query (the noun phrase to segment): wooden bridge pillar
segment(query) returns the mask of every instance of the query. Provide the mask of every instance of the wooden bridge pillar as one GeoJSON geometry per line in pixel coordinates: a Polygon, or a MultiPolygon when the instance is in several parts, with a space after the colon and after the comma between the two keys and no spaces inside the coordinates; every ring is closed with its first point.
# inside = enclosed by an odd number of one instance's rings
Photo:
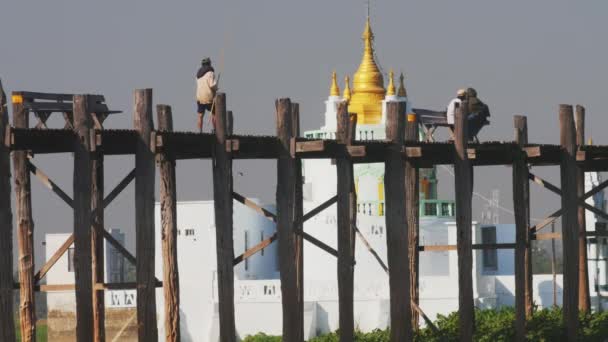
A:
{"type": "Polygon", "coordinates": [[[562,221],[563,267],[563,318],[568,341],[577,341],[578,311],[579,269],[578,241],[579,229],[577,215],[578,204],[577,191],[577,174],[576,155],[577,151],[575,125],[573,115],[573,109],[571,105],[560,105],[559,109],[560,131],[560,143],[562,147],[561,176],[561,189],[562,193],[561,200],[563,212],[562,221]]]}
{"type": "MultiPolygon", "coordinates": [[[[92,267],[92,283],[94,287],[93,294],[93,312],[94,320],[93,325],[95,342],[105,342],[105,291],[95,287],[98,284],[103,284],[105,280],[104,273],[105,259],[104,254],[104,206],[103,202],[104,198],[104,153],[95,148],[96,141],[92,140],[91,143],[94,151],[91,155],[91,169],[92,173],[91,184],[92,188],[91,197],[92,225],[91,229],[92,267]]],[[[93,121],[92,115],[98,115],[91,113],[87,113],[93,121]]],[[[91,137],[95,140],[95,135],[91,137]]]]}
{"type": "MultiPolygon", "coordinates": [[[[531,317],[533,301],[532,300],[532,275],[530,231],[529,233],[530,220],[528,166],[527,167],[525,152],[519,150],[513,164],[513,177],[512,181],[513,189],[513,198],[516,230],[515,263],[515,299],[516,319],[515,323],[516,333],[516,339],[519,341],[525,341],[525,328],[526,318],[531,317]]],[[[526,145],[528,140],[527,125],[527,118],[524,116],[514,116],[515,136],[515,141],[521,149],[526,145]]]]}
{"type": "Polygon", "coordinates": [[[454,161],[457,239],[458,267],[459,305],[459,317],[460,341],[465,342],[472,341],[475,324],[472,267],[472,201],[473,179],[473,168],[467,154],[468,136],[467,124],[468,102],[464,100],[455,112],[455,125],[454,134],[455,156],[454,161]]]}
{"type": "MultiPolygon", "coordinates": [[[[354,342],[354,268],[355,246],[356,214],[357,199],[355,191],[354,181],[353,164],[349,158],[338,158],[336,162],[337,180],[337,221],[338,261],[337,259],[339,307],[340,342],[354,342]]],[[[336,138],[339,142],[348,146],[355,140],[356,124],[356,115],[349,115],[347,103],[343,102],[339,104],[337,115],[337,125],[336,138]]]]}
{"type": "Polygon", "coordinates": [[[410,282],[409,273],[408,230],[406,212],[406,187],[405,180],[407,176],[404,161],[401,153],[403,146],[405,130],[405,102],[387,102],[387,113],[386,138],[394,144],[389,151],[385,163],[385,189],[387,189],[385,197],[386,209],[385,213],[386,223],[388,265],[389,269],[391,341],[412,341],[410,282]]]}
{"type": "MultiPolygon", "coordinates": [[[[419,252],[418,248],[419,242],[419,171],[418,167],[414,166],[411,160],[406,160],[405,165],[405,182],[406,190],[405,194],[406,200],[406,212],[408,232],[408,243],[410,282],[410,295],[412,303],[410,312],[413,330],[418,330],[419,326],[419,314],[417,309],[419,304],[419,252]]],[[[418,121],[417,115],[413,113],[407,113],[405,140],[410,142],[419,140],[418,121]]]]}
{"type": "Polygon", "coordinates": [[[295,150],[291,146],[294,141],[291,108],[291,101],[287,98],[283,98],[276,101],[276,112],[277,136],[280,142],[280,149],[277,164],[277,187],[276,194],[277,216],[277,224],[280,273],[282,297],[283,327],[283,341],[303,342],[299,333],[302,329],[303,316],[293,309],[298,307],[298,288],[296,262],[294,249],[295,241],[294,217],[296,182],[296,164],[294,154],[295,150]]]}
{"type": "Polygon", "coordinates": [[[136,145],[135,163],[136,167],[135,190],[136,259],[137,307],[138,331],[139,341],[158,341],[156,306],[155,249],[155,225],[154,221],[155,189],[155,156],[151,149],[151,135],[153,128],[152,105],[152,88],[134,90],[134,127],[138,134],[136,145]]]}
{"type": "MultiPolygon", "coordinates": [[[[170,151],[166,151],[158,155],[159,168],[160,172],[160,198],[162,233],[163,277],[163,287],[165,306],[165,338],[167,342],[180,342],[180,322],[179,305],[180,301],[179,292],[179,277],[177,253],[177,223],[176,200],[176,185],[175,160],[170,151]]],[[[167,105],[157,105],[157,122],[159,131],[173,132],[173,125],[171,107],[167,105]]]]}
{"type": "MultiPolygon", "coordinates": [[[[580,311],[588,313],[590,309],[590,300],[587,255],[586,226],[585,206],[579,205],[577,215],[579,232],[578,239],[578,259],[579,281],[579,286],[578,307],[580,311]]],[[[576,117],[576,144],[580,147],[585,145],[585,108],[577,104],[575,113],[576,117]]],[[[577,195],[580,199],[585,193],[585,172],[580,166],[577,170],[577,195]]]]}
{"type": "Polygon", "coordinates": [[[74,237],[75,253],[74,258],[77,324],[76,329],[77,342],[94,341],[93,307],[92,303],[93,295],[92,248],[92,235],[91,231],[92,223],[92,212],[91,208],[93,184],[93,168],[91,152],[95,145],[95,137],[93,127],[93,122],[89,108],[89,97],[85,95],[73,95],[74,130],[78,138],[74,146],[74,173],[73,177],[74,193],[74,237]]]}
{"type": "MultiPolygon", "coordinates": [[[[295,258],[297,274],[297,280],[296,285],[298,289],[298,303],[297,311],[299,316],[297,320],[303,322],[304,308],[304,248],[303,244],[304,238],[299,234],[295,236],[295,258]]],[[[303,201],[303,177],[302,162],[300,158],[295,158],[295,192],[294,215],[294,222],[298,222],[294,228],[299,231],[303,231],[303,223],[302,218],[304,214],[303,201]]],[[[294,138],[300,137],[300,120],[299,103],[291,103],[292,129],[294,138]]],[[[296,340],[304,340],[304,327],[301,323],[296,340]]]]}
{"type": "Polygon", "coordinates": [[[226,151],[226,142],[228,137],[226,107],[226,97],[224,93],[218,93],[215,98],[215,143],[213,165],[214,202],[215,212],[217,267],[220,325],[220,340],[229,342],[236,341],[236,333],[234,309],[234,280],[233,261],[234,257],[233,236],[233,203],[232,194],[233,184],[231,156],[226,151]]]}
{"type": "Polygon", "coordinates": [[[5,134],[9,128],[8,115],[6,96],[0,79],[0,341],[15,341],[15,333],[13,301],[13,227],[11,205],[10,162],[10,151],[5,145],[5,134]]]}
{"type": "MultiPolygon", "coordinates": [[[[35,283],[34,278],[34,224],[32,216],[30,174],[27,166],[28,160],[28,151],[20,151],[13,152],[13,163],[15,182],[15,196],[17,231],[17,237],[19,252],[19,259],[18,263],[19,271],[20,295],[20,324],[22,340],[24,342],[36,341],[36,325],[35,306],[34,287],[35,283]]],[[[23,106],[23,98],[17,93],[13,93],[13,126],[16,128],[29,128],[29,111],[23,106]]]]}

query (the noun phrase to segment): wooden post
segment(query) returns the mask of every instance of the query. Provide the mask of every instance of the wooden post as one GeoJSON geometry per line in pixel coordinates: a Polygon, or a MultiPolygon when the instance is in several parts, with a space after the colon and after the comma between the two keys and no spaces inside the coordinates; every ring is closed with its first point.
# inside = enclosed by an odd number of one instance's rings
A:
{"type": "MultiPolygon", "coordinates": [[[[298,306],[297,310],[299,315],[298,320],[303,322],[304,308],[304,285],[303,242],[304,240],[302,235],[295,235],[295,259],[297,272],[298,306]]],[[[298,230],[303,230],[303,223],[302,218],[304,214],[303,201],[303,177],[302,162],[300,158],[295,158],[295,164],[295,193],[294,216],[294,222],[301,222],[294,228],[298,230]]],[[[300,136],[300,128],[299,105],[298,103],[292,103],[291,110],[293,136],[296,138],[300,136]]],[[[297,340],[304,340],[304,327],[302,323],[298,332],[297,340]]]]}
{"type": "Polygon", "coordinates": [[[467,148],[468,136],[467,127],[468,101],[463,101],[456,111],[455,116],[454,142],[455,146],[454,171],[455,175],[455,194],[457,237],[458,267],[459,305],[459,325],[460,341],[472,341],[475,323],[472,272],[472,200],[473,178],[473,169],[467,155],[467,148]]]}
{"type": "Polygon", "coordinates": [[[155,247],[154,208],[155,196],[154,192],[155,174],[155,159],[151,147],[151,135],[153,128],[152,105],[152,88],[134,90],[134,127],[138,134],[135,161],[136,167],[135,192],[136,256],[137,309],[138,329],[138,341],[156,341],[158,338],[156,308],[155,247]]]}
{"type": "MultiPolygon", "coordinates": [[[[340,158],[336,160],[337,182],[337,224],[338,258],[337,262],[339,307],[340,342],[350,342],[354,341],[354,255],[354,246],[356,223],[356,196],[354,184],[353,162],[347,158],[340,158]]],[[[346,101],[338,105],[336,138],[341,144],[352,145],[356,124],[356,116],[353,116],[354,122],[351,121],[346,101]]]]}
{"type": "Polygon", "coordinates": [[[295,243],[294,222],[296,164],[291,147],[293,133],[291,111],[291,101],[287,98],[283,98],[276,101],[277,136],[280,142],[280,150],[277,162],[277,189],[276,193],[277,213],[277,223],[280,272],[282,297],[283,327],[282,337],[284,341],[302,342],[298,337],[303,325],[302,316],[293,308],[297,308],[298,293],[295,254],[293,248],[295,243]]]}
{"type": "Polygon", "coordinates": [[[578,236],[579,232],[577,218],[578,199],[577,194],[577,182],[576,147],[575,128],[573,114],[573,109],[571,105],[560,105],[559,109],[560,129],[560,143],[563,148],[561,166],[561,187],[562,193],[561,202],[564,212],[562,216],[563,269],[563,318],[568,341],[577,341],[578,318],[578,236]]]}
{"type": "MultiPolygon", "coordinates": [[[[579,232],[578,239],[578,272],[579,270],[578,306],[579,310],[583,312],[588,313],[590,309],[590,300],[587,255],[586,230],[586,223],[585,208],[579,204],[577,216],[579,232]]],[[[576,105],[576,143],[579,147],[585,145],[585,108],[580,105],[576,105]]],[[[585,171],[581,168],[577,168],[577,193],[578,197],[582,197],[585,192],[585,171]]]]}
{"type": "MultiPolygon", "coordinates": [[[[419,304],[419,252],[418,248],[419,242],[419,172],[418,168],[414,166],[411,160],[406,160],[405,165],[405,178],[406,215],[408,223],[408,247],[409,259],[410,295],[412,303],[410,311],[413,330],[418,330],[419,326],[419,316],[417,308],[419,304]]],[[[407,113],[406,131],[405,136],[406,141],[419,141],[417,114],[412,113],[407,113]]]]}
{"type": "MultiPolygon", "coordinates": [[[[160,201],[161,209],[163,269],[163,288],[165,307],[165,340],[168,342],[179,342],[181,337],[180,330],[180,321],[179,306],[180,302],[179,289],[179,277],[177,253],[177,229],[175,160],[170,151],[166,151],[158,156],[158,161],[160,173],[160,201]]],[[[167,105],[157,105],[157,119],[159,131],[173,132],[173,125],[171,107],[167,105]]]]}
{"type": "Polygon", "coordinates": [[[227,110],[226,113],[227,113],[226,124],[226,132],[229,134],[227,135],[232,135],[233,133],[234,125],[234,121],[233,112],[229,110],[227,110]]]}
{"type": "MultiPolygon", "coordinates": [[[[104,240],[103,236],[104,226],[104,157],[103,152],[96,149],[92,156],[91,163],[92,170],[91,181],[92,190],[91,197],[92,224],[91,231],[92,265],[92,284],[104,283],[104,267],[105,263],[104,252],[104,240]]],[[[105,335],[105,297],[104,290],[100,289],[93,290],[93,333],[95,342],[103,342],[106,340],[105,335]]],[[[93,115],[90,113],[86,113],[88,116],[93,115]]],[[[95,141],[91,141],[94,147],[95,141]]]]}
{"type": "MultiPolygon", "coordinates": [[[[19,252],[19,259],[18,263],[19,269],[20,295],[20,319],[21,337],[23,342],[31,342],[36,340],[36,318],[35,314],[34,279],[34,250],[33,246],[34,230],[34,224],[32,216],[30,174],[27,166],[28,160],[27,151],[13,151],[13,163],[15,182],[15,202],[16,208],[17,236],[19,252]]],[[[28,110],[24,108],[23,100],[18,93],[13,93],[13,124],[15,128],[29,128],[29,114],[28,110]]]]}
{"type": "Polygon", "coordinates": [[[405,163],[402,158],[401,151],[403,147],[405,128],[405,102],[387,102],[386,138],[395,145],[388,153],[385,164],[385,185],[386,193],[385,197],[386,209],[385,213],[387,238],[387,251],[389,272],[391,333],[391,341],[412,341],[412,330],[410,313],[411,309],[410,285],[409,274],[408,231],[406,215],[405,178],[405,163]]]}
{"type": "Polygon", "coordinates": [[[77,322],[76,327],[77,342],[89,342],[94,340],[93,327],[93,308],[92,304],[93,292],[92,282],[93,276],[92,268],[91,229],[92,225],[91,212],[93,175],[91,152],[95,145],[93,123],[89,109],[89,97],[85,95],[74,95],[73,100],[74,130],[78,137],[75,141],[74,150],[74,173],[73,177],[74,193],[74,243],[75,247],[74,264],[75,273],[76,313],[77,322]]]}
{"type": "Polygon", "coordinates": [[[6,100],[6,96],[0,79],[0,341],[15,341],[15,332],[13,302],[13,238],[12,233],[13,227],[11,205],[10,162],[10,151],[4,144],[6,130],[9,126],[6,100]]]}
{"type": "MultiPolygon", "coordinates": [[[[519,150],[513,164],[513,197],[516,229],[515,268],[515,297],[516,319],[515,323],[516,333],[516,340],[521,341],[525,341],[525,330],[526,318],[531,316],[532,312],[532,283],[531,250],[529,229],[530,223],[528,167],[527,166],[525,152],[519,150]]],[[[514,116],[515,140],[521,148],[527,143],[527,118],[524,116],[514,116]]]]}
{"type": "Polygon", "coordinates": [[[233,261],[234,257],[233,236],[233,203],[232,194],[233,184],[231,156],[226,151],[226,142],[228,135],[227,131],[226,98],[225,93],[218,93],[215,98],[215,143],[213,165],[214,202],[215,212],[217,267],[217,272],[219,303],[220,340],[229,342],[236,341],[236,333],[234,309],[234,280],[233,261]]]}

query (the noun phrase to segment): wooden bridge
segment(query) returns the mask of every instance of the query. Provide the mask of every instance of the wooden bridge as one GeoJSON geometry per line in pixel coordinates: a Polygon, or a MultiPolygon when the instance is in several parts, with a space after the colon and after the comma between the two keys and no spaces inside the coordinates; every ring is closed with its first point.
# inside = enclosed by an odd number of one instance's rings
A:
{"type": "Polygon", "coordinates": [[[389,275],[391,341],[410,341],[420,315],[432,326],[418,305],[418,252],[457,250],[460,329],[461,341],[471,341],[474,328],[474,308],[472,266],[472,249],[515,249],[516,321],[517,340],[524,341],[525,321],[532,311],[531,239],[563,239],[564,257],[563,311],[569,341],[576,339],[579,310],[589,310],[589,289],[586,273],[586,236],[607,234],[585,232],[584,209],[608,219],[608,214],[585,203],[586,199],[608,186],[608,181],[584,194],[584,171],[608,171],[608,146],[584,145],[584,107],[576,106],[576,121],[572,105],[559,105],[560,145],[534,144],[528,142],[526,116],[514,116],[515,137],[513,142],[467,143],[465,102],[457,111],[453,142],[418,142],[419,123],[416,115],[406,115],[404,103],[394,102],[387,104],[386,140],[363,141],[354,139],[357,121],[345,104],[339,107],[336,139],[316,140],[299,137],[299,106],[288,99],[276,100],[276,136],[254,136],[233,134],[233,118],[223,93],[216,96],[214,110],[216,125],[214,134],[173,131],[171,107],[158,104],[156,130],[153,121],[152,89],[134,91],[133,130],[104,129],[103,122],[117,112],[109,109],[101,95],[83,95],[12,92],[13,126],[9,125],[4,93],[0,84],[0,264],[0,340],[14,340],[12,292],[20,290],[20,323],[23,341],[35,341],[35,291],[76,290],[78,342],[104,341],[104,290],[137,289],[137,316],[139,341],[158,340],[155,289],[163,286],[165,301],[165,332],[167,341],[179,341],[179,279],[177,266],[175,162],[183,159],[212,158],[216,230],[219,307],[221,341],[236,341],[235,332],[233,267],[278,240],[283,311],[283,340],[303,341],[303,240],[337,257],[341,341],[354,341],[353,294],[354,248],[357,235],[389,275]],[[471,243],[473,166],[511,165],[516,229],[515,243],[481,244],[471,243]],[[454,164],[456,203],[457,245],[419,246],[418,169],[441,164],[454,164]],[[40,180],[74,211],[74,233],[37,272],[34,260],[30,173],[40,180]],[[353,172],[353,163],[385,163],[387,264],[385,264],[356,228],[356,197],[353,172]],[[277,212],[272,214],[233,190],[232,161],[236,159],[272,159],[277,161],[277,212]],[[308,213],[303,212],[301,160],[308,158],[334,158],[338,182],[336,195],[308,213]],[[104,209],[135,179],[136,255],[132,255],[104,229],[104,209]],[[276,233],[239,256],[234,256],[232,211],[236,199],[278,224],[276,233]],[[74,153],[73,198],[52,181],[35,163],[35,154],[74,153]],[[103,244],[104,238],[136,266],[136,283],[104,283],[103,244]],[[337,202],[338,245],[336,250],[303,231],[303,222],[337,202]],[[529,181],[537,183],[562,197],[562,207],[536,226],[530,226],[529,181]],[[75,285],[40,285],[40,281],[73,242],[75,246],[75,285]],[[135,155],[135,167],[104,198],[104,155],[135,155]],[[156,162],[160,173],[163,279],[155,279],[154,215],[156,162]],[[13,260],[10,157],[12,153],[19,259],[19,283],[12,283],[13,260]],[[558,188],[529,171],[536,165],[560,165],[561,183],[558,188]],[[49,129],[45,121],[54,114],[63,114],[65,125],[63,129],[49,129]],[[562,216],[562,233],[544,233],[540,230],[562,216]],[[37,120],[35,125],[29,124],[32,112],[37,120]]]}

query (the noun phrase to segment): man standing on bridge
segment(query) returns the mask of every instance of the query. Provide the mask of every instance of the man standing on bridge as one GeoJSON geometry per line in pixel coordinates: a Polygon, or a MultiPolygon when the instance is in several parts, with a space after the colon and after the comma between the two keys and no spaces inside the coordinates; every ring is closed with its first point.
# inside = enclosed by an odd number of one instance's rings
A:
{"type": "Polygon", "coordinates": [[[214,125],[213,108],[213,103],[217,89],[217,82],[215,78],[213,66],[212,68],[210,58],[206,57],[202,59],[202,64],[197,73],[197,89],[196,93],[198,117],[197,120],[197,127],[202,134],[203,128],[203,120],[205,111],[211,112],[213,125],[214,125]]]}

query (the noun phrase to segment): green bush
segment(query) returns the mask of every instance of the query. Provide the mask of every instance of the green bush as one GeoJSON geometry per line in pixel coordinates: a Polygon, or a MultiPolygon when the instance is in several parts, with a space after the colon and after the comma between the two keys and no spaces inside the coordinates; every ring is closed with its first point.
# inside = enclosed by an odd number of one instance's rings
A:
{"type": "Polygon", "coordinates": [[[260,333],[253,336],[248,336],[242,341],[245,342],[281,342],[281,337],[279,336],[273,336],[267,335],[263,333],[260,333]]]}
{"type": "MultiPolygon", "coordinates": [[[[475,311],[476,323],[474,341],[483,342],[489,342],[510,341],[514,340],[515,332],[514,325],[515,313],[513,308],[506,307],[495,310],[486,309],[475,311]]],[[[536,310],[526,324],[527,330],[527,340],[536,342],[555,341],[563,340],[565,330],[562,320],[562,308],[536,310]]],[[[447,342],[458,341],[458,312],[445,316],[440,314],[434,323],[441,332],[441,337],[436,335],[430,328],[423,328],[415,333],[414,342],[447,342]]],[[[581,341],[594,341],[603,342],[608,341],[608,312],[581,314],[579,318],[579,335],[581,341]]],[[[389,330],[375,330],[369,333],[355,332],[355,342],[388,342],[390,338],[389,330]]],[[[281,341],[280,337],[257,334],[258,335],[245,337],[244,342],[276,342],[281,341]]],[[[309,342],[339,342],[339,331],[312,338],[309,342]]]]}

